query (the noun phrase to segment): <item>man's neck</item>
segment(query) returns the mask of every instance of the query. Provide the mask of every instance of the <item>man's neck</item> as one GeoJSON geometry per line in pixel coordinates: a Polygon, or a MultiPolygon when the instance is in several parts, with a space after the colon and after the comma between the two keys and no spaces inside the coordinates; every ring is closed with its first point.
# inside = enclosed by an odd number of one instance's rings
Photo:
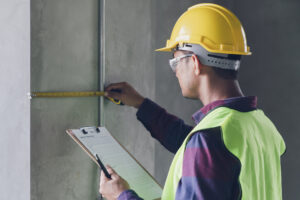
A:
{"type": "Polygon", "coordinates": [[[200,84],[200,86],[198,92],[198,96],[204,106],[213,102],[217,100],[221,100],[229,98],[234,97],[244,96],[240,88],[239,84],[237,80],[217,80],[219,81],[213,80],[215,81],[206,81],[205,85],[204,83],[200,84]]]}

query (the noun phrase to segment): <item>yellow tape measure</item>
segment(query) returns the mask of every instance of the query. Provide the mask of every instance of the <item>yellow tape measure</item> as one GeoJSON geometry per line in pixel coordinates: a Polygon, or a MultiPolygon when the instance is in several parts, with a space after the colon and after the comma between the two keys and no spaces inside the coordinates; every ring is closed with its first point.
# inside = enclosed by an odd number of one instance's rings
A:
{"type": "MultiPolygon", "coordinates": [[[[30,98],[47,97],[47,98],[62,97],[87,97],[100,96],[104,96],[104,93],[106,92],[100,91],[90,91],[88,92],[33,92],[29,94],[30,98]]],[[[121,104],[121,102],[120,100],[116,100],[112,98],[108,97],[107,97],[109,100],[116,104],[121,104]]]]}

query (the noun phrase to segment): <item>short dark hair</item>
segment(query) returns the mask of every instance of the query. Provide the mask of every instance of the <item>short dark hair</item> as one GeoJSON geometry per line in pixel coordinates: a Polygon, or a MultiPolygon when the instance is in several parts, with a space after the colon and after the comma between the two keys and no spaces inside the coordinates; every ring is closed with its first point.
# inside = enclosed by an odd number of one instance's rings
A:
{"type": "MultiPolygon", "coordinates": [[[[221,68],[213,67],[212,66],[213,70],[217,76],[223,79],[230,80],[237,80],[238,76],[238,70],[223,69],[221,68]]],[[[237,55],[229,54],[228,56],[227,54],[227,59],[232,60],[241,60],[241,55],[237,55]]]]}
{"type": "Polygon", "coordinates": [[[212,67],[213,70],[215,74],[219,77],[223,79],[230,80],[237,80],[238,76],[238,71],[234,70],[225,69],[214,67],[212,67]]]}

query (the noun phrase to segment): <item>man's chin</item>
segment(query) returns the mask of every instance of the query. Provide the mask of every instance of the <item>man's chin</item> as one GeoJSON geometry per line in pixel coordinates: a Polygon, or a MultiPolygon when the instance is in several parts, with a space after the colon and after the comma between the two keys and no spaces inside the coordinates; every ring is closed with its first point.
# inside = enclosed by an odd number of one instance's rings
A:
{"type": "Polygon", "coordinates": [[[187,99],[198,100],[198,97],[193,96],[189,94],[185,94],[182,90],[182,96],[187,99]]]}
{"type": "Polygon", "coordinates": [[[199,99],[195,97],[183,96],[185,99],[196,100],[197,100],[199,99]]]}

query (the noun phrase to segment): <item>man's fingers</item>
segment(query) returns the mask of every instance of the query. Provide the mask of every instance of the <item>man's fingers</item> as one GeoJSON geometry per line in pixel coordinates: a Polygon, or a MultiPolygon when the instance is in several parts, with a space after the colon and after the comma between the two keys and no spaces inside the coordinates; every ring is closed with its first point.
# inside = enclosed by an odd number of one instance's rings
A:
{"type": "Polygon", "coordinates": [[[105,91],[109,91],[113,89],[119,89],[119,90],[123,89],[126,83],[125,82],[122,82],[118,83],[113,83],[109,85],[105,88],[105,91]]]}
{"type": "Polygon", "coordinates": [[[110,174],[116,174],[116,173],[110,165],[106,165],[107,170],[109,173],[110,174]]]}
{"type": "Polygon", "coordinates": [[[118,174],[114,173],[113,174],[112,172],[111,177],[113,180],[120,179],[120,176],[118,174]]]}
{"type": "Polygon", "coordinates": [[[100,185],[101,185],[106,182],[110,180],[105,176],[105,175],[103,171],[101,169],[100,181],[100,185]]]}
{"type": "Polygon", "coordinates": [[[110,97],[114,99],[121,100],[121,95],[122,97],[121,93],[115,92],[105,92],[105,96],[108,97],[110,97]]]}

